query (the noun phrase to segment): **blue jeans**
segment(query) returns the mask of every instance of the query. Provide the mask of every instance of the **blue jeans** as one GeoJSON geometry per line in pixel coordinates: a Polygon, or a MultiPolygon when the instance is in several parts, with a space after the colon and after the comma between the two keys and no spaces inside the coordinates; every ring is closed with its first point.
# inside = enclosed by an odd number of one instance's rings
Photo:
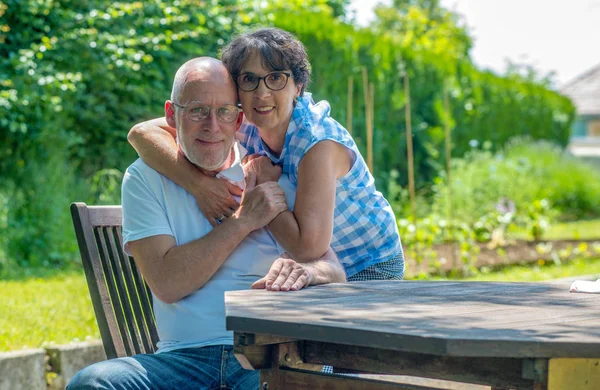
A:
{"type": "Polygon", "coordinates": [[[243,369],[233,354],[233,346],[220,345],[197,348],[190,348],[155,354],[142,354],[124,358],[113,359],[97,363],[87,367],[75,375],[68,385],[66,390],[87,389],[104,389],[108,390],[127,389],[176,389],[181,390],[190,389],[206,389],[259,390],[259,371],[247,370],[243,369]]]}

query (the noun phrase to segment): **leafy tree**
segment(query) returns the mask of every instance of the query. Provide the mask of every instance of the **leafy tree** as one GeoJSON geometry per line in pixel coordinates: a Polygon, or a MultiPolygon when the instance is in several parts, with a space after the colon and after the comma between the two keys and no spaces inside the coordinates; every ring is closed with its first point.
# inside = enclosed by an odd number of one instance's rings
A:
{"type": "Polygon", "coordinates": [[[391,5],[378,4],[375,8],[376,18],[371,26],[378,33],[392,36],[405,47],[410,47],[414,50],[434,55],[428,57],[428,61],[438,58],[440,62],[449,60],[468,59],[470,50],[472,46],[472,40],[466,27],[460,23],[460,16],[453,12],[444,8],[439,4],[439,0],[394,0],[391,5]]]}
{"type": "MultiPolygon", "coordinates": [[[[164,101],[168,98],[175,69],[188,58],[201,55],[217,56],[218,50],[249,17],[245,8],[232,1],[213,2],[209,1],[180,0],[177,4],[160,0],[129,2],[46,0],[9,0],[0,2],[0,106],[7,111],[0,119],[0,179],[4,184],[2,190],[6,198],[8,228],[15,240],[10,239],[9,256],[25,264],[41,265],[52,248],[63,248],[54,252],[64,255],[72,237],[63,230],[69,226],[68,201],[87,198],[92,177],[103,168],[123,169],[135,159],[135,153],[126,141],[127,130],[138,121],[160,115],[164,101]]],[[[52,261],[61,262],[59,254],[52,261]]]]}
{"type": "Polygon", "coordinates": [[[332,13],[334,17],[345,17],[347,13],[347,8],[350,4],[350,0],[327,0],[326,3],[332,10],[332,13]]]}

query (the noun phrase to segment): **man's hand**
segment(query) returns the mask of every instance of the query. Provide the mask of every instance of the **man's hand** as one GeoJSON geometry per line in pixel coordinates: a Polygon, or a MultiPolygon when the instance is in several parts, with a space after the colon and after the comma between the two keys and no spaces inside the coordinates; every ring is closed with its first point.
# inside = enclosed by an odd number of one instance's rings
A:
{"type": "Polygon", "coordinates": [[[192,194],[204,216],[206,217],[213,227],[216,226],[218,221],[224,217],[230,217],[239,206],[232,195],[241,196],[243,191],[238,187],[225,180],[209,177],[199,172],[199,182],[192,194]]]}
{"type": "Polygon", "coordinates": [[[308,286],[312,283],[314,277],[309,267],[304,264],[298,263],[291,259],[287,258],[278,258],[272,265],[267,275],[252,284],[252,289],[266,289],[272,291],[296,291],[308,286]]]}
{"type": "Polygon", "coordinates": [[[277,183],[271,181],[256,186],[252,188],[247,187],[243,194],[239,208],[234,214],[234,218],[243,219],[255,230],[264,227],[283,211],[287,210],[287,205],[284,192],[277,183]]]}
{"type": "Polygon", "coordinates": [[[243,158],[243,167],[247,177],[253,173],[256,177],[256,185],[271,181],[277,182],[282,174],[282,167],[273,164],[269,157],[254,154],[243,158]]]}

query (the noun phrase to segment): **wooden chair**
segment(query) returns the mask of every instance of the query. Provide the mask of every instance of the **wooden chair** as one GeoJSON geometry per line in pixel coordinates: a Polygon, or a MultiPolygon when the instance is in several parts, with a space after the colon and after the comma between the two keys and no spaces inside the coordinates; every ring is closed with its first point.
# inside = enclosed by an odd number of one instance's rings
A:
{"type": "Polygon", "coordinates": [[[122,248],[122,206],[88,206],[84,203],[73,203],[70,208],[89,290],[107,358],[130,356],[141,353],[154,353],[158,339],[152,307],[152,297],[149,289],[135,265],[133,258],[126,255],[122,248]]]}

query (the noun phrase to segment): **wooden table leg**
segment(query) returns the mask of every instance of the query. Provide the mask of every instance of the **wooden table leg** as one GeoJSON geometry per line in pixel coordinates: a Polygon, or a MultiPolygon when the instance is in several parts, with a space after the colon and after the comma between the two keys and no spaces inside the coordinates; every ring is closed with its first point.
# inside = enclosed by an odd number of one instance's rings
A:
{"type": "Polygon", "coordinates": [[[261,390],[273,390],[283,388],[280,373],[279,365],[280,357],[280,351],[281,349],[279,345],[273,345],[271,352],[271,362],[268,368],[260,370],[260,385],[261,390]]]}

